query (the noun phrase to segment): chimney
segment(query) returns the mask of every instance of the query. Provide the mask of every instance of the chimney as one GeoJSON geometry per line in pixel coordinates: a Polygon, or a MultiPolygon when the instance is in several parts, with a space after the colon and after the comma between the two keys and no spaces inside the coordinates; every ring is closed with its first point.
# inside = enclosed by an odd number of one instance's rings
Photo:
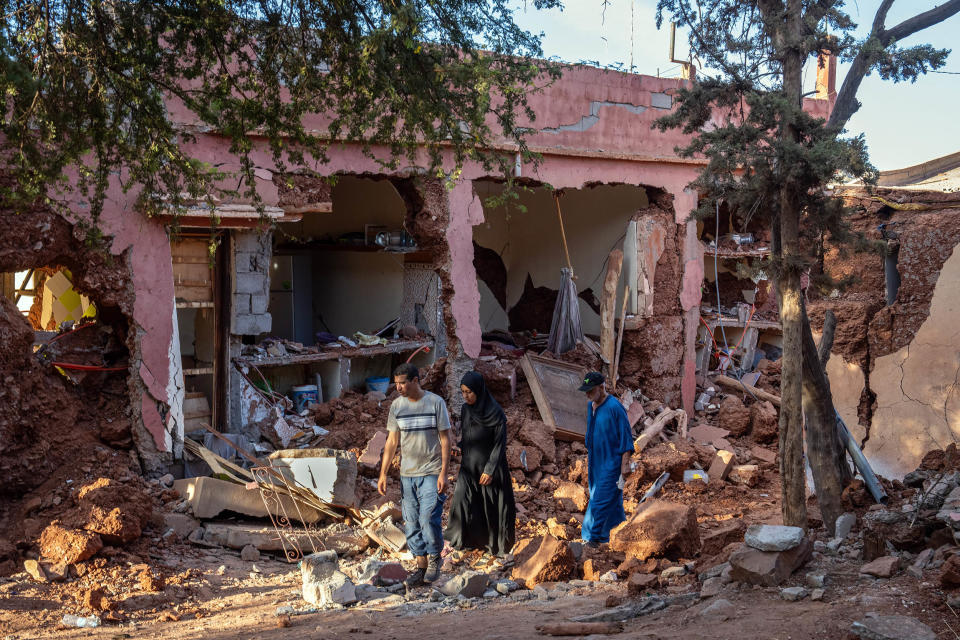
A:
{"type": "Polygon", "coordinates": [[[822,50],[818,56],[816,86],[816,93],[815,98],[821,100],[835,100],[836,96],[836,72],[837,58],[828,50],[822,50]]]}

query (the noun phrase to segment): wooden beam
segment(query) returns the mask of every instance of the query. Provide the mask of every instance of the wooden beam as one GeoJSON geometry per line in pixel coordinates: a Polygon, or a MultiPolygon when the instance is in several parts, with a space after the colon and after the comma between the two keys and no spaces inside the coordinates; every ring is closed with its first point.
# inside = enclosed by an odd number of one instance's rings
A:
{"type": "Polygon", "coordinates": [[[780,397],[744,383],[738,380],[722,375],[718,375],[714,377],[714,382],[728,388],[745,392],[750,393],[762,400],[766,400],[779,407],[781,403],[780,397]]]}
{"type": "Polygon", "coordinates": [[[613,365],[611,376],[612,390],[616,391],[619,374],[620,352],[621,352],[623,335],[625,325],[626,311],[630,293],[630,287],[627,285],[624,292],[624,298],[621,313],[621,318],[616,345],[615,350],[613,365]]]}
{"type": "MultiPolygon", "coordinates": [[[[611,366],[614,362],[615,338],[615,313],[617,288],[622,268],[624,255],[620,249],[615,249],[608,255],[606,276],[603,284],[600,309],[601,327],[600,347],[602,355],[611,366]]],[[[608,376],[612,379],[613,374],[612,370],[608,370],[608,376]]]]}

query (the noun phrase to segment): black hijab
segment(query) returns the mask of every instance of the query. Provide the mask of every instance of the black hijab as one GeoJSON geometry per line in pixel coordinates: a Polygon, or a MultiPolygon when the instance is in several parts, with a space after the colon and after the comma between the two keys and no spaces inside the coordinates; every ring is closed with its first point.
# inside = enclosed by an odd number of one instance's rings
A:
{"type": "Polygon", "coordinates": [[[504,424],[506,420],[503,410],[487,389],[483,376],[478,371],[470,371],[463,376],[460,384],[469,388],[476,396],[476,402],[472,405],[464,403],[462,410],[462,417],[465,423],[468,417],[479,426],[489,428],[496,428],[503,420],[504,424]]]}

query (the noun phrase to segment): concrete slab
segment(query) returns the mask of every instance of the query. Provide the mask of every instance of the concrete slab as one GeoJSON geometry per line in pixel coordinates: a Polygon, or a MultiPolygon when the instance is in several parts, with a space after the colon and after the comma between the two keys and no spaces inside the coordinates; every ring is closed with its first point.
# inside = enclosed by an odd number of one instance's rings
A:
{"type": "Polygon", "coordinates": [[[313,449],[293,449],[276,451],[269,456],[274,466],[289,480],[295,480],[299,485],[315,494],[320,500],[333,505],[351,507],[355,505],[356,497],[357,457],[352,453],[328,448],[315,448],[313,449]]]}
{"type": "MultiPolygon", "coordinates": [[[[249,490],[242,485],[210,477],[198,477],[174,481],[174,487],[189,503],[195,517],[202,519],[211,519],[225,511],[229,511],[255,517],[269,517],[269,513],[257,489],[249,490]]],[[[297,520],[303,519],[307,524],[317,522],[323,517],[321,513],[301,504],[299,509],[289,497],[283,496],[280,501],[283,509],[275,507],[271,510],[274,515],[284,515],[297,520]]]]}

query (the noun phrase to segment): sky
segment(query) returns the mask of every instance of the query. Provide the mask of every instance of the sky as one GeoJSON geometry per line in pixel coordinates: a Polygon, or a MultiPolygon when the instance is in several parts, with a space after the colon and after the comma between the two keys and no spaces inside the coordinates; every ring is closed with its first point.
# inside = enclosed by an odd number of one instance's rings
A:
{"type": "MultiPolygon", "coordinates": [[[[876,73],[865,78],[858,93],[862,106],[847,125],[850,134],[865,134],[872,163],[881,170],[902,168],[960,151],[960,124],[957,117],[960,106],[960,40],[960,18],[960,13],[940,24],[918,33],[902,42],[902,46],[929,43],[939,48],[954,49],[941,73],[930,73],[913,83],[882,81],[876,73]]],[[[635,72],[677,78],[680,66],[669,62],[669,24],[658,31],[655,24],[656,0],[607,0],[605,10],[603,0],[566,0],[564,10],[537,11],[530,0],[518,0],[517,23],[533,33],[543,32],[544,55],[570,62],[591,62],[609,66],[620,62],[626,70],[632,60],[635,72]]],[[[897,0],[889,13],[886,25],[891,27],[912,16],[940,4],[943,0],[897,0]]],[[[857,34],[866,35],[880,0],[859,0],[846,3],[847,10],[858,27],[857,34]]],[[[812,91],[817,70],[811,63],[805,75],[805,88],[812,91]]],[[[685,34],[677,32],[677,59],[684,58],[685,34]]],[[[840,62],[838,66],[837,89],[841,86],[848,66],[840,62]]]]}

